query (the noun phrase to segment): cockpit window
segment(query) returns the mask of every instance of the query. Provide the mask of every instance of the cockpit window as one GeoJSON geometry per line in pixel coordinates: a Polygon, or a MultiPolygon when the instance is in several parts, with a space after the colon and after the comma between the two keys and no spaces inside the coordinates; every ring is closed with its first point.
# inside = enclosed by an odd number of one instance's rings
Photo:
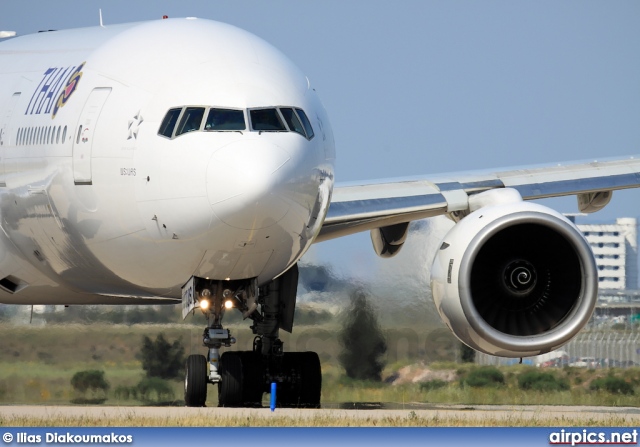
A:
{"type": "Polygon", "coordinates": [[[300,121],[292,108],[279,108],[290,130],[298,133],[306,137],[304,129],[300,121]]]}
{"type": "Polygon", "coordinates": [[[287,131],[276,109],[272,108],[273,109],[263,109],[251,110],[250,113],[251,122],[253,130],[262,131],[287,131]]]}
{"type": "Polygon", "coordinates": [[[243,110],[239,110],[211,108],[208,113],[204,128],[205,131],[241,131],[246,129],[243,110]]]}
{"type": "Polygon", "coordinates": [[[204,114],[205,108],[201,107],[186,107],[181,119],[176,132],[176,136],[189,132],[199,130],[201,125],[204,114]]]}
{"type": "MultiPolygon", "coordinates": [[[[185,106],[170,109],[163,119],[157,134],[171,139],[193,131],[215,132],[220,131],[234,131],[242,133],[247,127],[245,120],[245,110],[239,109],[231,109],[202,106],[185,106]]],[[[274,107],[249,110],[252,131],[264,132],[295,132],[310,140],[314,137],[314,132],[308,117],[302,109],[291,107],[274,107]]]]}
{"type": "Polygon", "coordinates": [[[169,110],[165,116],[162,122],[158,133],[166,137],[171,138],[176,124],[178,120],[180,114],[183,108],[175,108],[169,110]]]}
{"type": "Polygon", "coordinates": [[[296,109],[296,111],[305,129],[307,136],[307,137],[310,141],[314,136],[314,134],[312,126],[305,113],[302,109],[296,109]]]}

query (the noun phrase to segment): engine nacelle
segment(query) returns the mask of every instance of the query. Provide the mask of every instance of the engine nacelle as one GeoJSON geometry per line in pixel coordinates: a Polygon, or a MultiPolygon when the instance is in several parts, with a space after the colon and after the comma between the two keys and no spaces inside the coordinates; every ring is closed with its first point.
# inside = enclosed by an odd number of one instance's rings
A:
{"type": "Polygon", "coordinates": [[[575,225],[556,211],[534,203],[517,202],[482,207],[462,219],[445,237],[436,255],[431,273],[431,286],[436,307],[444,321],[461,341],[480,352],[505,357],[525,357],[549,352],[565,344],[581,330],[590,318],[596,305],[598,278],[594,257],[587,242],[575,225]]]}

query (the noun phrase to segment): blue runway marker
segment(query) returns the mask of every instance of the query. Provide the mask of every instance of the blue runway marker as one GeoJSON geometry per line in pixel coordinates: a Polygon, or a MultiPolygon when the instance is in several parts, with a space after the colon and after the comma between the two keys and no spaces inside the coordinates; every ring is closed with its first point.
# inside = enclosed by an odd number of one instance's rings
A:
{"type": "Polygon", "coordinates": [[[276,406],[276,392],[277,384],[274,382],[272,382],[271,385],[271,393],[270,404],[270,408],[272,412],[275,410],[276,406]]]}

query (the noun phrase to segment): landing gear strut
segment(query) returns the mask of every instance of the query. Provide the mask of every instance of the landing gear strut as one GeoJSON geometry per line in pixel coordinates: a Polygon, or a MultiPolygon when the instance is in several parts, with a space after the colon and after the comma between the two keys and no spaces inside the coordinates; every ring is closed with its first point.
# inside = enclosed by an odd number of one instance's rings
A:
{"type": "Polygon", "coordinates": [[[200,307],[207,317],[208,325],[204,331],[203,344],[209,348],[208,358],[202,355],[190,355],[186,363],[185,388],[185,401],[187,406],[204,406],[206,399],[206,387],[208,383],[218,384],[219,407],[261,407],[264,392],[269,393],[271,383],[277,383],[277,405],[283,407],[302,407],[319,408],[322,378],[319,357],[315,352],[284,352],[282,342],[279,338],[279,329],[292,332],[298,274],[297,265],[264,287],[258,288],[256,281],[211,281],[194,277],[194,287],[200,307]],[[252,351],[228,351],[220,356],[220,348],[233,345],[236,340],[221,324],[225,309],[234,307],[242,312],[244,317],[253,320],[252,328],[255,336],[252,351]]]}

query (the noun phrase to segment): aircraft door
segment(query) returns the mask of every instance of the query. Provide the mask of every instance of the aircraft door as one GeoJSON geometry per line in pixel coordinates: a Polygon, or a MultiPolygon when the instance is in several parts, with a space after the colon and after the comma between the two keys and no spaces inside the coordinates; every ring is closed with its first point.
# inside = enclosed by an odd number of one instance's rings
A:
{"type": "Polygon", "coordinates": [[[92,181],[91,159],[93,140],[96,124],[105,103],[111,91],[111,88],[95,88],[91,93],[81,113],[76,130],[73,143],[73,163],[74,183],[77,185],[90,185],[92,181]]]}
{"type": "Polygon", "coordinates": [[[12,140],[12,130],[10,125],[13,112],[16,104],[21,96],[21,92],[17,92],[13,94],[8,103],[8,107],[5,111],[0,111],[1,115],[0,116],[0,186],[6,186],[5,179],[6,172],[5,169],[5,160],[8,155],[9,147],[16,146],[15,135],[12,140]]]}

